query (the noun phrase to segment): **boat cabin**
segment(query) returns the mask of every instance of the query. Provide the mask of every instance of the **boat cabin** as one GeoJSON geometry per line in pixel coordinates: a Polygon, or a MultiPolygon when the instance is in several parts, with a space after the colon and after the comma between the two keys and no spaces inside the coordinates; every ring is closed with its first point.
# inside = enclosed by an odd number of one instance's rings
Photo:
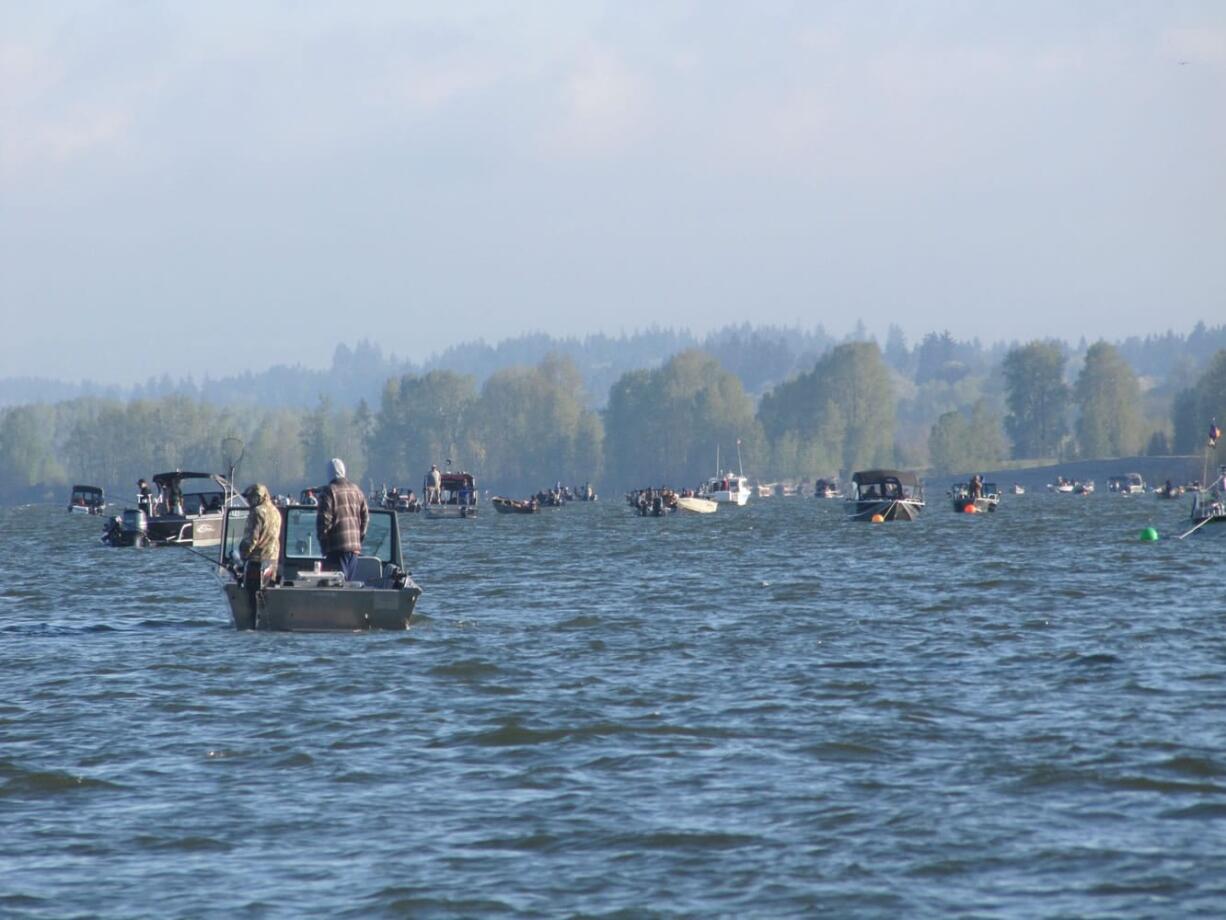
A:
{"type": "Polygon", "coordinates": [[[478,503],[478,493],[475,480],[472,474],[465,472],[453,472],[449,471],[441,474],[440,497],[439,504],[448,505],[473,506],[478,503]]]}
{"type": "Polygon", "coordinates": [[[104,492],[102,488],[90,485],[74,485],[70,497],[68,511],[77,513],[100,514],[105,506],[104,492]]]}
{"type": "Polygon", "coordinates": [[[907,471],[880,469],[855,472],[852,478],[852,485],[855,492],[854,499],[858,501],[905,500],[922,501],[923,495],[920,480],[914,473],[907,471]]]}
{"type": "Polygon", "coordinates": [[[246,507],[247,501],[238,494],[229,480],[218,474],[184,471],[175,471],[156,474],[152,481],[159,491],[148,519],[148,541],[158,546],[171,543],[202,546],[214,546],[220,540],[223,511],[228,507],[246,507]]]}
{"type": "Polygon", "coordinates": [[[328,569],[316,530],[318,507],[293,505],[280,510],[282,521],[278,571],[272,582],[252,591],[230,576],[226,569],[236,561],[250,511],[245,508],[230,508],[225,514],[219,557],[220,572],[227,572],[224,589],[236,627],[296,631],[391,629],[405,629],[421,591],[404,567],[398,522],[394,510],[370,508],[368,527],[352,578],[347,580],[342,572],[328,569]]]}
{"type": "MultiPolygon", "coordinates": [[[[293,583],[305,574],[313,579],[317,563],[322,570],[325,555],[319,542],[316,527],[318,508],[314,506],[290,505],[280,510],[282,517],[280,561],[278,575],[283,582],[293,583]]],[[[394,511],[372,508],[369,512],[369,523],[358,564],[359,581],[367,584],[380,582],[388,575],[387,566],[404,569],[399,531],[394,511]]],[[[248,508],[232,508],[226,514],[219,562],[224,565],[238,551],[250,512],[248,508]]]]}
{"type": "Polygon", "coordinates": [[[1143,477],[1138,473],[1128,473],[1121,476],[1114,476],[1109,478],[1109,491],[1126,494],[1142,494],[1147,490],[1143,477]]]}

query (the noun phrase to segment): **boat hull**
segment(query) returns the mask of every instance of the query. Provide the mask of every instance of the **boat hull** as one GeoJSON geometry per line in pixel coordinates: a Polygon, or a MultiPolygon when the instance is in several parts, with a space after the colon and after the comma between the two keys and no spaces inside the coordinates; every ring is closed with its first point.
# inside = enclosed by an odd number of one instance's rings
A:
{"type": "Polygon", "coordinates": [[[952,500],[952,506],[954,511],[958,513],[966,513],[966,505],[972,505],[978,513],[996,512],[999,501],[994,499],[982,497],[978,499],[972,500],[968,498],[956,498],[952,500]]]}
{"type": "Polygon", "coordinates": [[[503,514],[534,514],[539,512],[539,505],[531,503],[505,499],[495,498],[491,502],[496,512],[503,514]]]}
{"type": "Polygon", "coordinates": [[[703,514],[715,513],[719,507],[717,501],[702,498],[692,497],[678,497],[676,500],[676,507],[680,511],[703,514]]]}
{"type": "Polygon", "coordinates": [[[414,583],[400,589],[384,589],[349,586],[337,587],[269,587],[256,593],[256,609],[252,610],[251,595],[237,583],[228,583],[224,589],[236,629],[299,632],[393,630],[406,630],[421,591],[414,583]]]}
{"type": "Polygon", "coordinates": [[[850,499],[847,503],[847,512],[852,520],[870,521],[878,514],[886,521],[911,521],[917,519],[924,506],[923,502],[907,499],[864,500],[850,499]]]}
{"type": "Polygon", "coordinates": [[[431,519],[462,519],[475,518],[477,514],[477,507],[473,505],[427,505],[423,512],[424,516],[431,519]]]}

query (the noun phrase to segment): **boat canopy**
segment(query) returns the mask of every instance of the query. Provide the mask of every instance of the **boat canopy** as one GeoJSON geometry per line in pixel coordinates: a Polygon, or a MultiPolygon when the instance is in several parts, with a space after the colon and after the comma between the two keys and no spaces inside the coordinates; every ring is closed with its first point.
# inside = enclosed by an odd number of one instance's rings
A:
{"type": "Polygon", "coordinates": [[[224,478],[217,474],[201,472],[179,471],[157,473],[153,478],[153,482],[160,487],[181,483],[184,479],[208,479],[224,487],[225,483],[224,478]]]}
{"type": "Polygon", "coordinates": [[[896,481],[902,486],[919,487],[919,479],[914,472],[888,469],[875,469],[855,472],[851,481],[857,485],[864,485],[872,483],[881,483],[891,481],[896,481]]]}
{"type": "Polygon", "coordinates": [[[101,497],[104,491],[99,487],[91,485],[74,485],[72,489],[73,496],[94,496],[101,497]]]}
{"type": "Polygon", "coordinates": [[[447,472],[441,474],[440,488],[449,491],[456,491],[464,489],[471,490],[475,489],[475,479],[472,474],[465,472],[447,472]]]}

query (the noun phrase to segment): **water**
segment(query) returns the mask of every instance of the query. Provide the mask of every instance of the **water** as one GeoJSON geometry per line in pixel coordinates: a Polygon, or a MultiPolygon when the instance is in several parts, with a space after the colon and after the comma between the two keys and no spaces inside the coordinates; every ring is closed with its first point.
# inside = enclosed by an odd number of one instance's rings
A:
{"type": "Polygon", "coordinates": [[[138,916],[775,915],[785,914],[1170,915],[1220,911],[1226,899],[1226,669],[1221,534],[1171,540],[1185,528],[1186,505],[1151,497],[1008,495],[998,515],[958,516],[936,498],[916,524],[849,524],[835,503],[779,498],[709,515],[640,520],[618,502],[468,522],[403,519],[413,571],[425,590],[412,630],[392,635],[237,634],[207,565],[178,550],[113,550],[95,544],[101,523],[42,506],[0,510],[0,916],[138,916]],[[1156,545],[1136,541],[1149,523],[1164,535],[1156,545]]]}

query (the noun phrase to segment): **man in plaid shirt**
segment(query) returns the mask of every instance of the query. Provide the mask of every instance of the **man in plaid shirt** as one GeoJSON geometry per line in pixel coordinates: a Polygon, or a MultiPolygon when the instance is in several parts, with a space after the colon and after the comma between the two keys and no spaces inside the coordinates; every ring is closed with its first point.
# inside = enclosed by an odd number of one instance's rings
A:
{"type": "Polygon", "coordinates": [[[369,523],[369,512],[366,499],[360,488],[345,478],[346,469],[342,460],[333,457],[328,466],[329,484],[320,491],[318,498],[317,533],[324,553],[327,567],[342,570],[347,580],[352,578],[369,523]]]}

